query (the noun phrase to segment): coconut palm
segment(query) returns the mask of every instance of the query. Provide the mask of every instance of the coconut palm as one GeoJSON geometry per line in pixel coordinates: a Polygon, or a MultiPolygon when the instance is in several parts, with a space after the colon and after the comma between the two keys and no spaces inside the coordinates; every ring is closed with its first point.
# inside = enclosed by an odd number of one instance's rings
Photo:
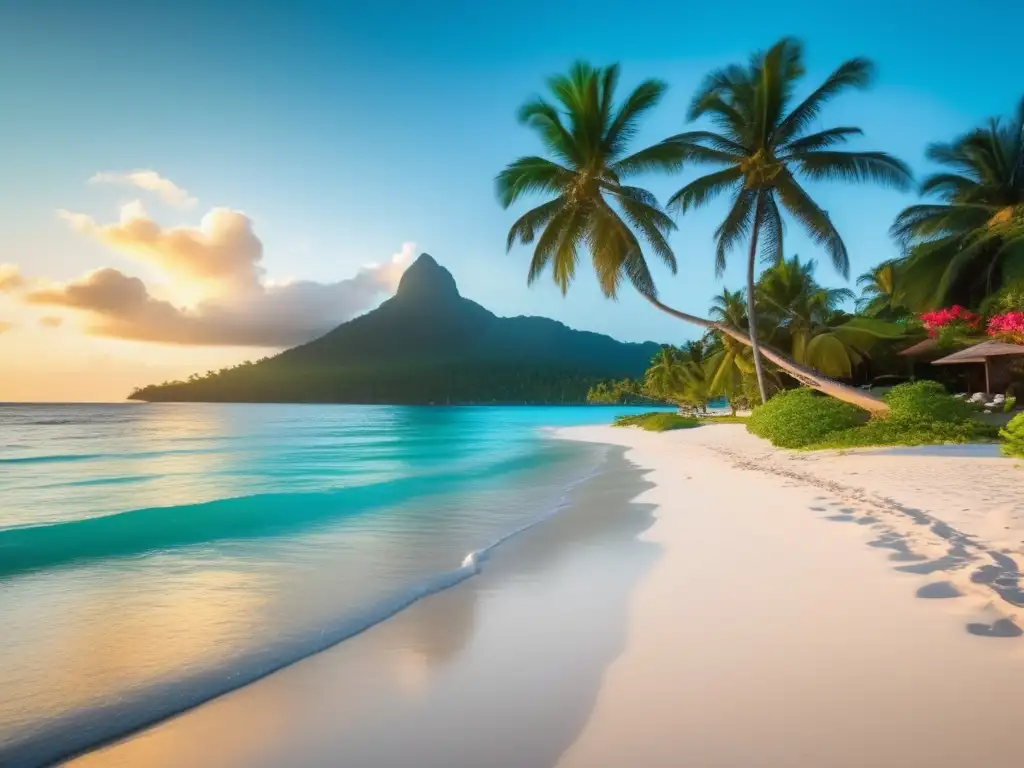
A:
{"type": "MultiPolygon", "coordinates": [[[[708,391],[711,396],[726,396],[735,413],[737,400],[749,400],[746,385],[751,376],[755,376],[752,347],[738,342],[735,338],[719,333],[714,348],[706,358],[705,370],[708,381],[708,391]]],[[[721,324],[744,330],[748,327],[747,306],[743,291],[730,291],[725,289],[713,299],[709,315],[721,324]]],[[[782,386],[775,371],[769,368],[765,372],[765,377],[770,381],[773,392],[782,386]]]]}
{"type": "MultiPolygon", "coordinates": [[[[857,58],[844,62],[811,94],[793,107],[794,92],[804,73],[802,45],[786,37],[765,52],[754,55],[747,66],[732,65],[712,72],[691,102],[688,117],[691,121],[706,116],[717,130],[684,132],[665,141],[683,147],[687,161],[716,165],[722,168],[690,182],[669,199],[668,209],[680,213],[703,206],[727,190],[733,196],[730,210],[716,231],[716,271],[724,270],[729,252],[747,238],[747,313],[755,319],[755,274],[759,245],[762,258],[773,264],[783,255],[783,209],[798,222],[814,242],[825,247],[837,271],[848,277],[849,261],[845,244],[828,216],[804,189],[797,177],[810,181],[831,180],[878,183],[899,189],[908,189],[912,179],[907,165],[883,152],[852,152],[833,149],[863,132],[856,127],[837,127],[808,133],[826,104],[845,90],[867,88],[874,68],[868,60],[857,58]]],[[[763,399],[766,394],[756,318],[749,329],[759,387],[763,399]]]]}
{"type": "MultiPolygon", "coordinates": [[[[660,302],[640,240],[674,272],[676,259],[665,237],[675,226],[649,191],[623,183],[640,172],[678,170],[689,148],[682,142],[662,142],[630,154],[626,152],[643,116],[659,102],[667,86],[658,80],[644,81],[620,103],[615,103],[614,94],[619,72],[617,65],[598,69],[579,62],[565,75],[548,80],[555,104],[538,97],[527,102],[519,111],[520,122],[537,132],[552,159],[533,155],[513,161],[495,178],[499,202],[507,209],[525,195],[544,192],[550,199],[520,216],[510,228],[506,246],[535,244],[527,281],[532,284],[550,267],[555,282],[565,293],[575,276],[581,252],[588,252],[604,295],[614,299],[624,277],[655,308],[707,330],[716,330],[747,346],[752,343],[746,334],[736,328],[677,310],[660,302]]],[[[824,392],[876,412],[887,412],[887,406],[876,398],[823,377],[770,349],[762,349],[762,353],[797,379],[824,392]]]]}
{"type": "Polygon", "coordinates": [[[901,211],[890,231],[908,250],[901,267],[909,306],[920,311],[951,303],[975,305],[986,295],[994,293],[1005,284],[1024,278],[1024,97],[1009,123],[993,118],[986,127],[973,130],[949,143],[931,144],[926,157],[948,168],[923,180],[919,194],[937,197],[940,202],[916,204],[901,211]]]}
{"type": "Polygon", "coordinates": [[[711,341],[710,336],[693,341],[689,341],[680,348],[682,386],[680,396],[682,402],[693,407],[706,411],[708,402],[713,396],[710,389],[711,381],[707,374],[707,360],[711,352],[711,341]]]}
{"type": "Polygon", "coordinates": [[[832,289],[821,286],[815,279],[816,261],[803,262],[795,255],[764,271],[757,284],[757,298],[760,316],[773,327],[775,343],[789,350],[793,359],[826,375],[849,378],[880,340],[896,340],[905,337],[904,326],[873,318],[854,316],[841,310],[842,304],[853,299],[853,292],[847,289],[832,289]]]}
{"type": "Polygon", "coordinates": [[[644,382],[644,389],[656,398],[677,402],[678,395],[682,388],[683,380],[682,363],[677,349],[665,344],[654,357],[650,366],[645,373],[644,382]]]}
{"type": "Polygon", "coordinates": [[[865,316],[894,321],[908,318],[909,312],[903,304],[903,299],[897,287],[898,279],[899,265],[893,261],[885,261],[859,276],[856,281],[861,290],[861,295],[857,301],[857,310],[865,316]]]}

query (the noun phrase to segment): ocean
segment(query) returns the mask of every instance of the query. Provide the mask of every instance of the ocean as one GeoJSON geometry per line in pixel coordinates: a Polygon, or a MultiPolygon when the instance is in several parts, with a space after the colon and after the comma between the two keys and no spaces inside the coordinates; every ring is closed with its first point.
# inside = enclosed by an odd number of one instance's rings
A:
{"type": "Polygon", "coordinates": [[[85,749],[226,692],[354,635],[426,595],[451,586],[486,568],[487,555],[505,540],[557,513],[573,487],[597,471],[609,448],[549,439],[544,428],[611,421],[614,416],[648,409],[595,407],[411,407],[304,405],[121,404],[0,406],[0,689],[0,765],[39,765],[85,749]]]}

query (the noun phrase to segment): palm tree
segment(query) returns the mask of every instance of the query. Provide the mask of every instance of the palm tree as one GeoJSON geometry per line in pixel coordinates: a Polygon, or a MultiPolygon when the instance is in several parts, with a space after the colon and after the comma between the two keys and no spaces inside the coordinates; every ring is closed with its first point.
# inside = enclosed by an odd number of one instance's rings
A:
{"type": "MultiPolygon", "coordinates": [[[[746,383],[755,373],[752,347],[741,343],[731,337],[720,334],[716,340],[715,347],[707,357],[705,363],[709,394],[713,396],[726,396],[734,412],[737,400],[746,399],[746,383]]],[[[748,328],[747,306],[743,291],[730,291],[724,288],[722,293],[714,297],[709,315],[724,325],[740,329],[748,328]]],[[[775,371],[769,368],[764,373],[771,382],[773,391],[780,388],[781,384],[775,371]]]]}
{"type": "Polygon", "coordinates": [[[654,397],[678,403],[678,396],[683,386],[683,378],[682,363],[677,349],[665,344],[653,358],[650,366],[645,373],[644,382],[644,389],[654,397]]]}
{"type": "Polygon", "coordinates": [[[708,357],[711,351],[711,340],[708,336],[694,341],[689,341],[680,348],[681,371],[682,385],[680,393],[681,400],[686,404],[706,412],[708,402],[712,397],[710,387],[711,381],[707,374],[706,366],[708,357]]]}
{"type": "Polygon", "coordinates": [[[802,187],[796,176],[809,180],[871,181],[904,190],[910,186],[911,175],[907,165],[883,152],[851,152],[832,149],[863,132],[856,127],[838,127],[807,133],[824,106],[843,91],[868,87],[872,72],[871,62],[858,58],[844,62],[816,90],[790,110],[794,91],[804,73],[802,45],[797,41],[785,37],[766,52],[755,55],[746,67],[734,65],[712,72],[694,98],[687,117],[692,121],[707,116],[718,131],[691,131],[671,137],[666,143],[683,146],[686,160],[717,165],[721,169],[690,182],[669,199],[668,209],[680,213],[703,206],[728,189],[732,195],[731,209],[716,231],[716,270],[723,272],[729,251],[749,236],[747,267],[747,302],[754,363],[762,399],[766,394],[757,330],[755,299],[755,272],[759,245],[763,259],[775,264],[783,255],[783,222],[779,204],[802,226],[814,242],[826,248],[837,271],[848,277],[849,265],[847,249],[829,217],[802,187]]]}
{"type": "MultiPolygon", "coordinates": [[[[659,102],[667,86],[658,80],[644,81],[618,104],[613,100],[619,67],[595,68],[579,62],[564,76],[551,77],[548,84],[557,104],[534,97],[519,110],[519,121],[536,131],[553,159],[536,156],[523,157],[509,164],[496,178],[496,191],[505,209],[527,194],[544,192],[552,198],[522,215],[510,228],[506,246],[535,244],[527,281],[532,284],[550,266],[555,282],[565,293],[575,276],[581,250],[588,251],[601,288],[607,297],[615,298],[623,277],[653,306],[675,317],[708,330],[717,330],[744,345],[752,344],[747,335],[736,328],[671,308],[660,301],[641,246],[640,238],[674,272],[676,260],[665,236],[676,227],[647,190],[622,183],[630,176],[650,170],[673,171],[679,168],[688,149],[682,142],[663,142],[627,155],[627,150],[642,117],[659,102]]],[[[886,413],[889,408],[877,398],[825,378],[770,349],[762,348],[762,353],[800,381],[827,393],[875,412],[886,413]]]]}
{"type": "Polygon", "coordinates": [[[925,310],[951,302],[973,306],[1008,282],[1024,279],[1024,101],[1022,97],[1013,119],[1006,124],[997,119],[950,142],[930,145],[926,157],[948,168],[923,180],[919,194],[936,196],[942,202],[916,204],[901,211],[890,231],[908,250],[901,264],[908,303],[914,310],[925,310]]]}
{"type": "Polygon", "coordinates": [[[849,378],[880,340],[895,340],[905,337],[904,326],[873,318],[853,316],[841,310],[842,304],[853,299],[853,292],[847,289],[832,289],[821,286],[815,279],[816,261],[803,262],[795,255],[764,271],[757,284],[757,299],[759,312],[773,327],[775,335],[773,340],[787,348],[794,359],[826,375],[849,378]]]}
{"type": "Polygon", "coordinates": [[[902,297],[896,283],[903,283],[898,278],[899,264],[890,260],[877,265],[857,278],[857,283],[861,288],[861,295],[857,302],[857,310],[866,316],[895,321],[908,318],[909,312],[902,304],[902,297]]]}

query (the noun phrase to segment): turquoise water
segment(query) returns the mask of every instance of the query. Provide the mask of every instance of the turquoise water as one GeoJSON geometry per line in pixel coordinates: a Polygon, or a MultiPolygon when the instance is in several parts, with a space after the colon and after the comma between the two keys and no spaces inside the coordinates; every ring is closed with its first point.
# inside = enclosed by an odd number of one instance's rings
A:
{"type": "Polygon", "coordinates": [[[557,512],[569,488],[596,471],[607,448],[548,439],[544,427],[606,422],[628,408],[439,408],[295,405],[122,405],[0,406],[0,692],[0,765],[33,765],[58,758],[201,702],[350,636],[421,596],[456,583],[484,567],[487,551],[508,536],[557,512]]]}

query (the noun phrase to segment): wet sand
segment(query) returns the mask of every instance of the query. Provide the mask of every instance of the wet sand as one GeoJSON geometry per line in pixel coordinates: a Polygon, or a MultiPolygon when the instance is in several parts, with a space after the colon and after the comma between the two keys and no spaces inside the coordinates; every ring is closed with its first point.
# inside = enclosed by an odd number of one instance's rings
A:
{"type": "Polygon", "coordinates": [[[550,520],[505,543],[483,566],[481,574],[444,592],[427,597],[383,623],[339,645],[220,698],[69,763],[77,768],[116,766],[326,766],[455,768],[496,765],[530,767],[553,765],[578,736],[593,706],[604,670],[624,649],[629,595],[658,556],[660,547],[637,539],[653,522],[652,506],[631,500],[651,485],[622,458],[623,448],[611,448],[602,472],[574,491],[568,507],[550,520]]]}
{"type": "Polygon", "coordinates": [[[76,766],[469,766],[595,768],[618,766],[721,768],[1014,768],[1024,763],[1019,731],[1024,703],[1024,639],[1019,637],[1017,552],[1012,545],[1024,490],[1024,473],[1003,459],[924,454],[791,454],[775,451],[737,426],[720,425],[664,434],[600,427],[560,430],[559,437],[615,445],[605,472],[579,488],[569,509],[498,550],[481,575],[423,601],[361,635],[244,688],[71,763],[76,766]],[[984,477],[984,492],[970,478],[984,477]]]}

